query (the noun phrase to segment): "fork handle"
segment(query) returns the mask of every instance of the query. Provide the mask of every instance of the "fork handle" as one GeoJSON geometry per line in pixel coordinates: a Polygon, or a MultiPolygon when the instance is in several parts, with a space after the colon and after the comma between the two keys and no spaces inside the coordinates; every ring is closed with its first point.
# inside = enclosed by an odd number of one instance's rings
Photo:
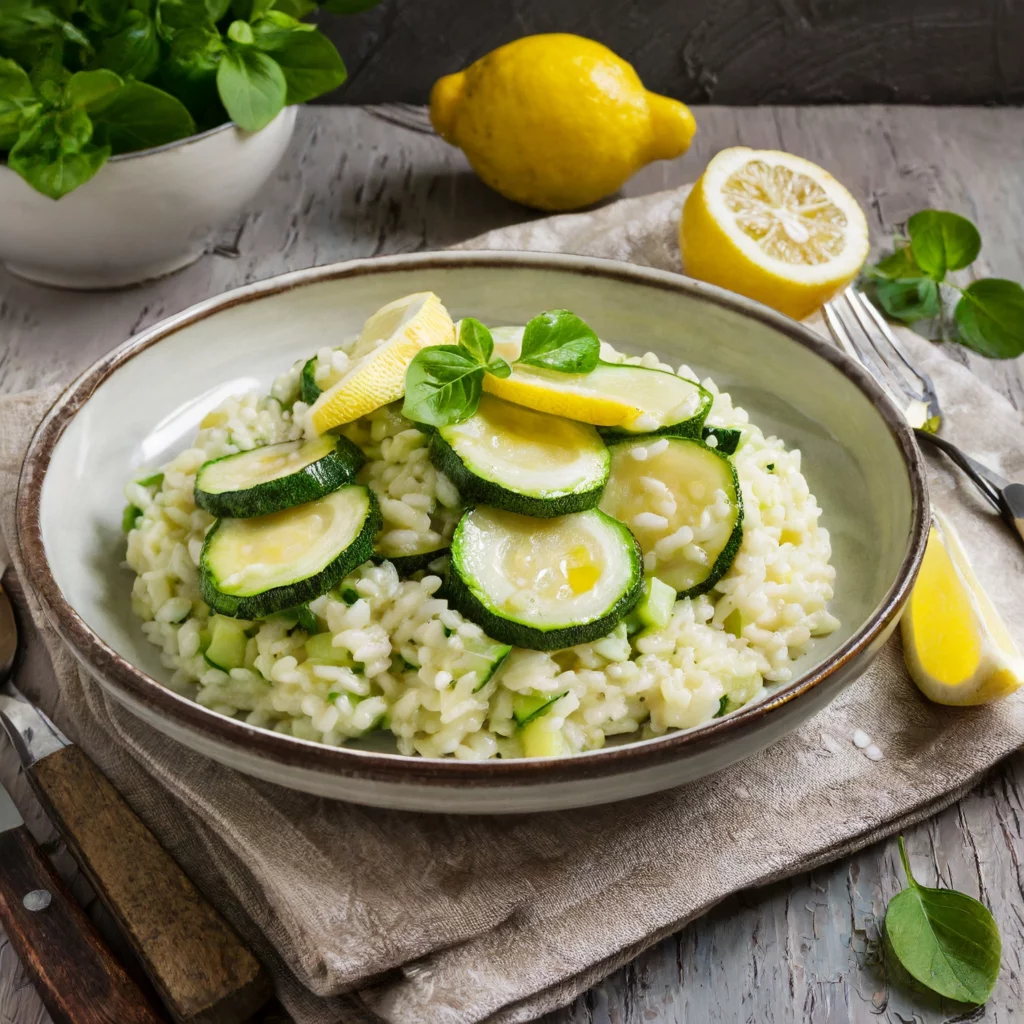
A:
{"type": "Polygon", "coordinates": [[[1004,504],[1004,515],[1010,525],[1015,528],[1024,543],[1024,484],[1013,483],[1002,489],[1002,497],[1004,504]]]}

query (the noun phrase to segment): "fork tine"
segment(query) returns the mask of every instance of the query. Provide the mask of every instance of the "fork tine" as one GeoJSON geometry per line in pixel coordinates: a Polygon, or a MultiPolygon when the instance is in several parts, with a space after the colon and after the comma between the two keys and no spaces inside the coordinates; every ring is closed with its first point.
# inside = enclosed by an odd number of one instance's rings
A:
{"type": "Polygon", "coordinates": [[[926,403],[926,396],[920,388],[918,379],[915,374],[913,385],[907,378],[903,371],[898,366],[894,366],[892,361],[893,351],[888,330],[882,333],[867,315],[859,293],[849,288],[844,295],[856,319],[862,333],[880,360],[882,365],[896,385],[911,400],[926,403]]]}

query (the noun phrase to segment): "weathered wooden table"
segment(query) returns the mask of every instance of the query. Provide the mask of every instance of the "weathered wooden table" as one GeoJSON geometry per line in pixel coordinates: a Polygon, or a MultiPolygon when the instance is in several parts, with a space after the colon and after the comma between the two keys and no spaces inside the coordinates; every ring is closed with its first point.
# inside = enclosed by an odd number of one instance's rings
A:
{"type": "MultiPolygon", "coordinates": [[[[908,847],[924,881],[930,875],[990,903],[1004,939],[1003,969],[994,996],[984,1009],[972,1012],[888,985],[879,960],[878,931],[886,902],[903,884],[894,842],[881,843],[814,873],[736,896],[602,983],[544,1024],[634,1024],[658,1022],[773,1024],[787,1021],[929,1023],[957,1020],[1008,1022],[1024,1020],[1024,868],[1024,757],[1018,754],[999,767],[979,788],[943,814],[907,832],[908,847]]],[[[489,191],[472,175],[462,156],[435,137],[402,126],[418,120],[415,111],[374,108],[319,108],[302,112],[291,150],[274,179],[240,223],[223,231],[221,242],[240,251],[236,259],[212,254],[174,277],[132,290],[102,294],[55,292],[24,283],[0,272],[0,390],[13,391],[69,380],[101,353],[168,314],[234,286],[290,270],[356,257],[441,247],[485,230],[531,216],[489,191]]],[[[885,243],[893,226],[924,205],[961,211],[978,222],[984,238],[979,273],[1024,279],[1024,109],[883,107],[698,108],[699,133],[690,154],[646,169],[628,184],[626,194],[641,194],[694,180],[713,153],[733,144],[788,149],[826,166],[851,188],[867,211],[876,243],[885,243]]],[[[0,750],[0,777],[114,944],[118,940],[22,783],[9,750],[0,750]]],[[[0,1024],[41,1024],[48,1019],[0,933],[0,1024]]],[[[950,353],[1024,409],[1024,365],[988,362],[957,348],[950,353]]],[[[36,646],[21,669],[24,684],[46,669],[45,657],[36,646]]]]}

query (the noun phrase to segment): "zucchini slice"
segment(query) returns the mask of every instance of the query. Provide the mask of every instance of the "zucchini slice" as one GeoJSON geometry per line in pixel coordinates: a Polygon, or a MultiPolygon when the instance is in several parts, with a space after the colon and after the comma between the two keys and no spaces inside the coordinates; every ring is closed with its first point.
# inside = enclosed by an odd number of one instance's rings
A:
{"type": "Polygon", "coordinates": [[[735,454],[742,440],[742,432],[739,428],[721,427],[704,427],[701,434],[702,439],[721,454],[729,456],[735,454]],[[715,437],[717,444],[710,444],[709,439],[715,437]]]}
{"type": "Polygon", "coordinates": [[[595,509],[556,518],[539,520],[479,505],[462,516],[453,537],[447,591],[448,602],[497,641],[528,649],[555,650],[603,638],[637,603],[643,592],[643,572],[639,544],[623,524],[595,509]]]}
{"type": "Polygon", "coordinates": [[[377,500],[368,487],[350,485],[312,502],[259,518],[220,518],[206,535],[200,559],[200,587],[203,598],[217,613],[240,618],[261,618],[309,601],[335,587],[343,577],[371,557],[374,536],[383,522],[377,500]]]}
{"type": "Polygon", "coordinates": [[[696,596],[707,591],[729,570],[742,540],[742,501],[735,469],[727,457],[698,440],[673,437],[648,437],[618,442],[612,446],[612,471],[599,508],[628,525],[639,541],[645,557],[645,570],[674,588],[680,597],[696,596]],[[639,458],[636,453],[642,448],[646,449],[639,458]]]}
{"type": "Polygon", "coordinates": [[[317,370],[319,363],[318,356],[313,356],[304,363],[300,378],[300,398],[304,403],[311,405],[317,400],[322,392],[335,384],[344,374],[344,370],[340,371],[332,370],[322,382],[323,386],[317,382],[317,370]]]}
{"type": "Polygon", "coordinates": [[[476,413],[462,423],[442,427],[430,435],[430,457],[436,469],[443,471],[470,504],[478,503],[538,518],[560,516],[596,507],[608,477],[611,456],[595,428],[578,422],[534,411],[484,394],[476,413]]]}
{"type": "Polygon", "coordinates": [[[197,505],[218,517],[243,518],[266,515],[316,500],[352,481],[365,460],[362,451],[345,437],[321,436],[311,440],[298,440],[263,446],[206,462],[198,471],[195,484],[195,500],[197,505]]]}
{"type": "Polygon", "coordinates": [[[390,554],[379,544],[375,547],[372,559],[377,565],[386,560],[393,564],[400,577],[405,578],[416,572],[429,569],[430,565],[438,559],[447,556],[450,550],[447,546],[439,548],[433,548],[420,552],[397,554],[390,554]]]}

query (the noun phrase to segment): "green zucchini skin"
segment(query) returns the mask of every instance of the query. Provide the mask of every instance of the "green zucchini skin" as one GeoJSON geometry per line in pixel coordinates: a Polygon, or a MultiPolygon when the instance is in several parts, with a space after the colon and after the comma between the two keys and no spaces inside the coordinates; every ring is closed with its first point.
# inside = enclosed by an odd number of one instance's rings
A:
{"type": "Polygon", "coordinates": [[[374,563],[378,565],[386,561],[394,565],[400,577],[407,577],[416,572],[427,569],[430,563],[443,556],[449,555],[450,550],[449,546],[425,552],[402,556],[385,555],[375,551],[371,559],[374,563]]]}
{"type": "Polygon", "coordinates": [[[433,466],[448,477],[468,504],[482,504],[536,518],[550,518],[588,510],[598,505],[607,477],[607,469],[603,481],[591,489],[549,497],[538,497],[511,490],[493,481],[486,480],[475,474],[442,436],[440,431],[435,430],[429,436],[429,454],[433,466]]]}
{"type": "Polygon", "coordinates": [[[346,437],[338,436],[335,446],[327,455],[291,474],[236,491],[210,492],[202,489],[203,470],[212,465],[250,454],[252,450],[237,453],[204,463],[197,474],[194,495],[196,504],[218,518],[248,518],[265,515],[316,500],[352,482],[366,460],[363,451],[346,437]]]}
{"type": "Polygon", "coordinates": [[[696,381],[690,381],[699,391],[701,398],[701,404],[696,414],[688,419],[674,424],[669,424],[652,431],[646,431],[642,434],[628,431],[619,427],[602,427],[596,428],[609,445],[618,440],[636,439],[642,436],[664,436],[701,439],[703,426],[712,406],[714,397],[709,391],[696,381]]]}
{"type": "Polygon", "coordinates": [[[234,618],[259,619],[304,604],[321,596],[339,584],[343,578],[372,557],[374,537],[384,524],[376,494],[367,487],[368,509],[361,531],[337,558],[312,576],[285,586],[278,587],[250,596],[238,596],[225,594],[217,588],[215,574],[208,562],[208,554],[212,541],[223,520],[218,520],[206,535],[200,560],[199,571],[200,591],[204,600],[215,611],[234,618]]]}
{"type": "Polygon", "coordinates": [[[317,365],[317,357],[313,356],[304,363],[300,376],[300,400],[309,405],[314,404],[322,392],[315,379],[315,373],[317,365]]]}
{"type": "Polygon", "coordinates": [[[706,444],[709,437],[713,436],[717,438],[718,443],[714,450],[719,453],[728,456],[734,455],[742,441],[742,433],[738,428],[718,427],[704,427],[701,433],[701,438],[706,444]]]}
{"type": "Polygon", "coordinates": [[[452,546],[452,556],[445,582],[444,595],[450,606],[481,627],[490,639],[512,646],[541,651],[558,650],[597,640],[607,635],[640,601],[644,592],[644,581],[642,555],[639,543],[625,525],[605,516],[620,528],[622,536],[626,538],[631,564],[631,583],[605,614],[588,622],[545,630],[493,612],[477,596],[474,588],[460,573],[458,563],[459,530],[457,526],[452,546]]]}

